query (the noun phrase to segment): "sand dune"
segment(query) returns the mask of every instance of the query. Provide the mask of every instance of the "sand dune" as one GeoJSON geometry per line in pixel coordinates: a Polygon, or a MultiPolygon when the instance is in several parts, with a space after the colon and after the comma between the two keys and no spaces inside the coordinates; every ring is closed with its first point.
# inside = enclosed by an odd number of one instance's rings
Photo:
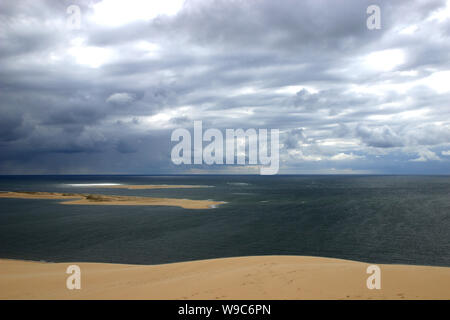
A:
{"type": "Polygon", "coordinates": [[[192,200],[188,199],[166,198],[142,197],[127,196],[105,195],[82,194],[70,193],[37,192],[0,192],[0,198],[36,199],[46,199],[65,200],[60,204],[75,205],[118,205],[151,206],[175,206],[187,209],[208,209],[224,203],[224,202],[208,200],[192,200]]]}
{"type": "Polygon", "coordinates": [[[44,263],[8,260],[0,260],[0,299],[7,299],[450,299],[450,268],[421,266],[391,265],[378,265],[381,269],[381,290],[369,290],[366,286],[366,269],[369,264],[345,260],[311,257],[289,256],[259,256],[208,260],[149,266],[88,263],[44,263]],[[67,290],[66,285],[66,267],[72,264],[78,264],[81,269],[81,290],[67,290]]]}

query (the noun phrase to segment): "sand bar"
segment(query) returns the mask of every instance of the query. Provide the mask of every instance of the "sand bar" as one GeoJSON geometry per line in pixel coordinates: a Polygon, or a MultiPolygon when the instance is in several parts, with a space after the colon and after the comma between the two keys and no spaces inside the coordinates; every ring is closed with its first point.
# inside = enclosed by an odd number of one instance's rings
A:
{"type": "Polygon", "coordinates": [[[381,269],[381,290],[369,290],[366,286],[366,269],[369,264],[345,260],[312,257],[292,256],[258,256],[207,260],[148,266],[92,263],[45,263],[10,260],[0,260],[0,299],[7,299],[450,299],[450,268],[440,267],[397,265],[378,265],[381,269]],[[67,290],[66,285],[66,268],[72,264],[78,264],[81,269],[81,290],[67,290]]]}
{"type": "Polygon", "coordinates": [[[130,185],[111,183],[96,183],[92,184],[68,184],[68,186],[75,187],[85,187],[100,188],[123,189],[135,190],[154,189],[179,189],[202,188],[209,188],[214,186],[202,185],[130,185]]]}
{"type": "Polygon", "coordinates": [[[201,188],[208,188],[212,186],[202,185],[109,185],[107,186],[101,186],[101,188],[122,189],[136,190],[147,189],[180,189],[201,188]]]}
{"type": "Polygon", "coordinates": [[[82,194],[72,193],[39,192],[0,192],[0,198],[33,199],[46,199],[65,200],[60,204],[71,205],[108,205],[159,206],[175,206],[187,209],[206,209],[213,208],[225,202],[206,200],[192,200],[188,199],[166,198],[142,197],[127,196],[105,195],[82,194]]]}

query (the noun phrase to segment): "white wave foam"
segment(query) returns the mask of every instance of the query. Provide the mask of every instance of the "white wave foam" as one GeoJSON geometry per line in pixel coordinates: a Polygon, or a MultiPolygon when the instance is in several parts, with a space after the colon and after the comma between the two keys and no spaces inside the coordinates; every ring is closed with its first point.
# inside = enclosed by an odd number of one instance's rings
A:
{"type": "MultiPolygon", "coordinates": [[[[218,204],[210,205],[210,208],[213,209],[217,208],[218,206],[223,204],[227,204],[229,202],[222,201],[218,204]]],[[[213,201],[212,199],[211,201],[213,201]]]]}
{"type": "Polygon", "coordinates": [[[241,182],[227,182],[228,185],[241,186],[246,186],[250,185],[249,183],[241,182]]]}
{"type": "Polygon", "coordinates": [[[105,186],[114,186],[123,185],[119,183],[90,183],[88,184],[66,184],[67,186],[76,187],[88,187],[105,186]]]}

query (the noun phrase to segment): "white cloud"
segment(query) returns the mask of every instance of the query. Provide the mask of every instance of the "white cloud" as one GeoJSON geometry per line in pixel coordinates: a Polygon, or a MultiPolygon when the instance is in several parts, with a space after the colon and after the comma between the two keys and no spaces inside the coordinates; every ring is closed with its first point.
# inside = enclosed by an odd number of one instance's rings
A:
{"type": "Polygon", "coordinates": [[[331,157],[330,156],[330,160],[338,161],[347,160],[352,160],[364,158],[364,156],[359,156],[352,153],[348,154],[344,153],[339,153],[335,155],[331,157]]]}
{"type": "Polygon", "coordinates": [[[442,22],[446,20],[450,19],[450,0],[447,0],[446,5],[445,7],[440,9],[436,11],[430,16],[428,20],[437,20],[438,22],[442,22]]]}
{"type": "Polygon", "coordinates": [[[75,38],[70,42],[71,46],[69,47],[67,51],[73,58],[78,64],[88,66],[92,68],[98,68],[107,63],[110,62],[113,56],[113,51],[107,48],[102,47],[90,46],[85,46],[85,39],[81,38],[75,38]]]}
{"type": "Polygon", "coordinates": [[[450,71],[439,71],[434,73],[428,77],[423,79],[421,82],[437,92],[438,93],[444,93],[450,91],[450,85],[449,87],[450,77],[450,71]]]}
{"type": "Polygon", "coordinates": [[[145,40],[139,40],[135,45],[136,49],[144,53],[145,56],[154,58],[158,57],[161,50],[161,46],[159,44],[150,42],[145,40]]]}
{"type": "Polygon", "coordinates": [[[115,93],[111,95],[106,99],[107,104],[108,103],[118,105],[125,105],[131,103],[135,100],[135,96],[133,94],[125,93],[115,93]]]}
{"type": "Polygon", "coordinates": [[[129,0],[125,1],[121,0],[106,0],[93,5],[93,14],[91,18],[94,23],[112,27],[116,27],[141,20],[143,21],[152,19],[160,15],[174,15],[181,9],[184,3],[184,0],[166,0],[162,1],[156,0],[129,0]]]}
{"type": "Polygon", "coordinates": [[[388,50],[384,50],[373,52],[367,55],[364,59],[364,64],[367,68],[372,69],[378,71],[388,71],[392,70],[396,67],[401,64],[405,62],[405,56],[403,50],[399,49],[390,49],[388,50]]]}
{"type": "Polygon", "coordinates": [[[298,150],[292,149],[294,150],[288,150],[288,155],[297,160],[308,161],[320,161],[324,159],[321,156],[317,155],[305,155],[302,150],[298,150]]]}
{"type": "Polygon", "coordinates": [[[450,156],[450,150],[446,151],[442,151],[441,154],[445,156],[450,156]]]}
{"type": "Polygon", "coordinates": [[[413,25],[406,27],[400,30],[399,33],[400,34],[411,35],[415,33],[419,30],[419,27],[416,25],[413,25]]]}
{"type": "Polygon", "coordinates": [[[305,90],[310,93],[316,93],[319,91],[315,88],[310,86],[298,85],[293,85],[289,86],[286,86],[278,88],[275,91],[275,93],[282,94],[288,94],[292,95],[297,93],[301,91],[301,90],[305,90]]]}
{"type": "Polygon", "coordinates": [[[427,149],[424,149],[417,152],[419,157],[415,159],[410,160],[408,161],[417,162],[418,162],[437,161],[439,161],[442,159],[433,152],[427,149]]]}

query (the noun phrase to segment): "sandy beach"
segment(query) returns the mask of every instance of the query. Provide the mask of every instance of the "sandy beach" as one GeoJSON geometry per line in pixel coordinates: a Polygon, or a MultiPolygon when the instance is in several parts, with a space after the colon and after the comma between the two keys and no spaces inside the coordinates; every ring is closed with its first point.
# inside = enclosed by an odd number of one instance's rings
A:
{"type": "Polygon", "coordinates": [[[0,299],[450,299],[450,268],[422,266],[396,265],[378,265],[381,269],[381,290],[369,290],[366,285],[366,281],[369,276],[365,271],[370,264],[353,261],[313,257],[291,256],[256,256],[195,261],[152,266],[91,263],[49,263],[9,260],[0,260],[0,299]],[[68,266],[77,264],[81,269],[81,290],[67,290],[65,281],[69,275],[65,273],[68,266]]]}
{"type": "Polygon", "coordinates": [[[166,198],[142,197],[127,196],[83,194],[69,193],[37,192],[0,192],[0,198],[31,199],[43,199],[64,200],[60,204],[69,205],[108,205],[159,206],[175,206],[187,209],[208,209],[224,203],[219,201],[203,200],[192,200],[188,199],[166,198]]]}

